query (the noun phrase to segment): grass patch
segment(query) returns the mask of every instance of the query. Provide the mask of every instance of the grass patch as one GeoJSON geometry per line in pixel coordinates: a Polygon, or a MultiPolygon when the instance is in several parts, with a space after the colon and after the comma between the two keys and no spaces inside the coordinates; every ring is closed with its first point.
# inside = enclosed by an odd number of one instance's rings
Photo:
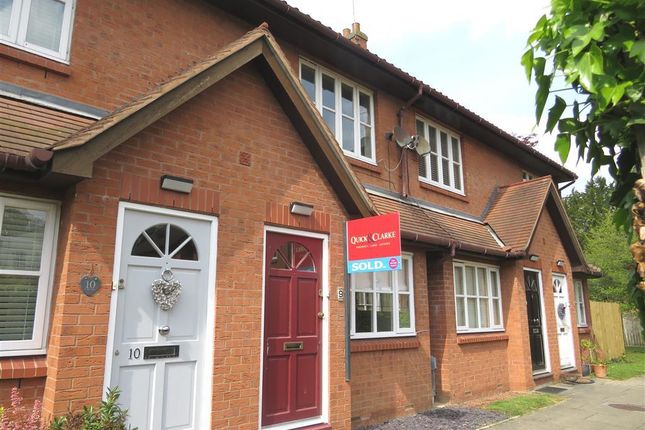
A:
{"type": "Polygon", "coordinates": [[[533,393],[529,394],[521,395],[506,400],[502,400],[491,403],[484,408],[486,409],[503,413],[508,416],[519,416],[547,406],[550,406],[555,404],[563,399],[559,396],[543,393],[533,393]]]}
{"type": "Polygon", "coordinates": [[[639,347],[627,347],[625,354],[622,358],[614,360],[608,364],[608,378],[616,380],[623,380],[644,374],[645,374],[645,348],[639,347]]]}

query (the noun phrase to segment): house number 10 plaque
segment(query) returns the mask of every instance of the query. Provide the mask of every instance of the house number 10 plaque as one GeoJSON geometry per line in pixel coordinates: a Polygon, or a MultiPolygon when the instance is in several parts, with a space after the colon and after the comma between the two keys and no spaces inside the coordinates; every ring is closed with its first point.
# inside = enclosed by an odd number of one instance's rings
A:
{"type": "Polygon", "coordinates": [[[88,296],[92,296],[100,289],[101,285],[101,281],[97,276],[93,275],[86,275],[81,278],[80,283],[80,287],[84,294],[88,296]]]}

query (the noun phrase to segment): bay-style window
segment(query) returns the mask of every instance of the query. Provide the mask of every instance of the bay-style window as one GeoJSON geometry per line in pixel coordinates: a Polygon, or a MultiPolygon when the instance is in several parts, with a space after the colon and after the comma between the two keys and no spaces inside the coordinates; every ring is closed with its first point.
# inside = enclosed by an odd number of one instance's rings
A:
{"type": "Polygon", "coordinates": [[[352,338],[370,338],[415,335],[414,306],[413,276],[412,272],[413,262],[412,255],[404,254],[402,258],[402,269],[397,271],[351,274],[352,300],[352,338]]]}
{"type": "Polygon", "coordinates": [[[497,267],[464,262],[456,262],[453,264],[454,274],[455,302],[456,310],[456,323],[458,332],[477,332],[503,330],[500,282],[499,277],[499,271],[497,267]]]}
{"type": "Polygon", "coordinates": [[[43,353],[46,342],[51,275],[57,213],[57,208],[54,204],[0,196],[0,356],[43,353]]]}
{"type": "Polygon", "coordinates": [[[305,61],[300,62],[300,80],[307,93],[314,102],[318,110],[338,141],[346,155],[374,164],[375,160],[375,148],[373,102],[373,97],[371,92],[315,64],[305,61]]]}
{"type": "Polygon", "coordinates": [[[582,282],[579,280],[574,280],[574,286],[575,300],[577,315],[577,323],[578,327],[585,327],[588,325],[586,315],[586,311],[584,301],[584,295],[582,282]]]}
{"type": "Polygon", "coordinates": [[[458,135],[425,119],[417,118],[416,123],[417,134],[426,138],[430,145],[430,153],[421,158],[419,162],[419,180],[459,194],[464,194],[463,179],[463,168],[460,139],[458,135]]]}
{"type": "Polygon", "coordinates": [[[75,0],[0,0],[0,42],[17,48],[60,61],[67,61],[72,28],[72,19],[75,0]]]}

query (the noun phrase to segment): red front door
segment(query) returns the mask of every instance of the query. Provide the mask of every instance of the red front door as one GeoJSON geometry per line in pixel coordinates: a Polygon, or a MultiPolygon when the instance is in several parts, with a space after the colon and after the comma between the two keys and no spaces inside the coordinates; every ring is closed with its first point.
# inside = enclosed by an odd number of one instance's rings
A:
{"type": "Polygon", "coordinates": [[[268,232],[267,236],[266,257],[266,290],[265,294],[262,422],[262,426],[314,417],[321,415],[321,391],[322,277],[322,240],[268,232]]]}

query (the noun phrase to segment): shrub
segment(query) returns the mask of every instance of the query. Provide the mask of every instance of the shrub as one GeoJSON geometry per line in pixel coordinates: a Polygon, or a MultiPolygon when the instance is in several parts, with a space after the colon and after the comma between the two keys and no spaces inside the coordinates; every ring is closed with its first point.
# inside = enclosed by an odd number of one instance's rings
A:
{"type": "Polygon", "coordinates": [[[113,389],[108,389],[106,398],[96,410],[93,406],[85,406],[82,412],[73,413],[71,412],[65,416],[55,418],[50,425],[49,430],[138,430],[132,428],[126,424],[127,414],[127,410],[122,409],[117,402],[120,395],[118,388],[113,389]]]}
{"type": "Polygon", "coordinates": [[[31,409],[23,405],[23,397],[18,389],[15,387],[11,389],[10,404],[9,408],[3,408],[0,412],[0,430],[40,430],[41,426],[41,402],[36,400],[31,409]]]}

